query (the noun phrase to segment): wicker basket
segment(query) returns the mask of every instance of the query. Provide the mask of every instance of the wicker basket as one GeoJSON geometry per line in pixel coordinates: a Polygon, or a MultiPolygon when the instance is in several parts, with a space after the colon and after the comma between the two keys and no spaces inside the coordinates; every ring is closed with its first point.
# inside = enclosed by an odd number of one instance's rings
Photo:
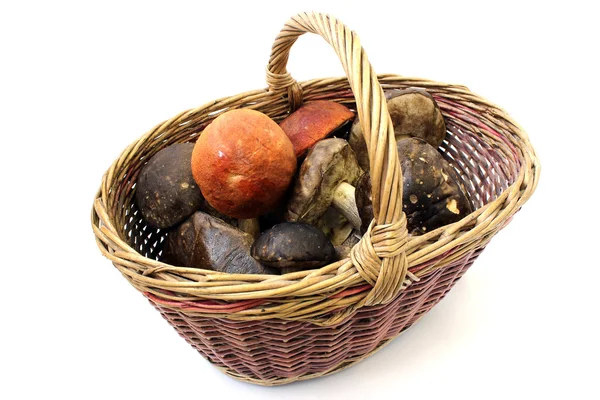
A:
{"type": "Polygon", "coordinates": [[[92,225],[100,250],[124,276],[201,355],[233,378],[264,385],[276,385],[331,374],[364,359],[409,327],[441,300],[470,266],[495,234],[506,225],[534,191],[539,177],[539,162],[526,134],[503,110],[472,93],[465,87],[391,75],[375,75],[355,33],[334,18],[316,13],[298,15],[287,22],[275,41],[267,69],[268,88],[219,99],[192,110],[185,111],[160,124],[129,146],[104,175],[92,212],[92,225]],[[304,101],[327,99],[343,103],[357,110],[369,150],[375,217],[370,229],[351,252],[351,257],[319,269],[280,275],[234,275],[205,270],[172,266],[161,262],[160,255],[165,233],[147,226],[133,202],[136,178],[145,161],[158,151],[172,144],[193,141],[216,116],[227,110],[238,108],[254,108],[279,121],[304,101]],[[436,99],[446,120],[448,135],[440,150],[460,175],[475,211],[460,221],[420,236],[408,236],[402,206],[402,180],[393,131],[382,89],[423,87],[436,99]],[[334,48],[342,63],[347,77],[314,80],[298,83],[285,71],[289,52],[296,39],[306,32],[318,33],[334,48]]]}

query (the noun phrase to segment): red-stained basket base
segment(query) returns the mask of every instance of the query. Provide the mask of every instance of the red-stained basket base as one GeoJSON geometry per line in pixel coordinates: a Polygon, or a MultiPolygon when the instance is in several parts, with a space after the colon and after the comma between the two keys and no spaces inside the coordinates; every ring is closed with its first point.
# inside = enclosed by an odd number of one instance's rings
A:
{"type": "Polygon", "coordinates": [[[453,263],[422,278],[404,290],[398,298],[384,306],[363,307],[351,317],[337,325],[324,327],[305,322],[276,319],[253,321],[235,321],[226,319],[191,316],[181,311],[174,311],[151,300],[150,301],[185,340],[193,346],[206,359],[234,378],[265,385],[277,385],[334,373],[365,358],[408,328],[442,299],[472,264],[483,249],[466,255],[453,263]]]}

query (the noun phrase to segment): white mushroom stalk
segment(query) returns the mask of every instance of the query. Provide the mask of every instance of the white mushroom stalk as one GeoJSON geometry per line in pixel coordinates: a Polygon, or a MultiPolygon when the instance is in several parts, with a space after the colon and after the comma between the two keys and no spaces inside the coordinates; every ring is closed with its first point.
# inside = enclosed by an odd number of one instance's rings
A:
{"type": "Polygon", "coordinates": [[[336,188],[333,195],[332,206],[338,210],[355,228],[360,229],[361,225],[361,221],[358,209],[355,200],[355,187],[346,182],[342,182],[336,188]]]}

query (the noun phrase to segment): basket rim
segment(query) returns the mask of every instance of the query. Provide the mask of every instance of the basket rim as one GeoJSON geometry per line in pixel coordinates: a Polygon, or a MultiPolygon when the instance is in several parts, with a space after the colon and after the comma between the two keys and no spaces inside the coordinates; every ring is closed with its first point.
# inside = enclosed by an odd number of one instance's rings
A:
{"type": "MultiPolygon", "coordinates": [[[[160,296],[166,300],[181,300],[180,296],[187,296],[193,300],[220,300],[231,302],[264,299],[269,300],[291,298],[307,302],[325,293],[333,295],[365,283],[356,272],[349,258],[317,269],[280,275],[229,274],[215,271],[173,266],[142,256],[120,237],[108,210],[109,197],[116,195],[110,189],[120,177],[116,170],[120,169],[143,142],[160,135],[161,128],[177,122],[195,114],[208,114],[234,99],[259,94],[275,97],[267,88],[221,98],[184,112],[162,123],[130,144],[113,163],[103,176],[101,186],[95,197],[92,213],[92,226],[99,249],[139,291],[160,296]],[[173,296],[148,289],[149,287],[170,290],[177,289],[177,295],[173,296]]],[[[516,148],[521,164],[518,176],[498,197],[479,208],[461,220],[422,235],[409,237],[406,250],[410,274],[405,285],[444,265],[435,258],[454,259],[468,252],[475,245],[485,245],[497,231],[501,229],[532,195],[538,183],[540,170],[539,161],[525,131],[502,109],[468,90],[465,86],[445,84],[419,78],[409,78],[391,74],[382,74],[377,76],[383,86],[398,84],[423,87],[441,95],[445,92],[451,97],[476,106],[485,112],[488,117],[501,119],[510,128],[511,138],[520,144],[516,148]]],[[[347,83],[346,77],[314,79],[300,83],[303,89],[347,83]]],[[[337,304],[343,307],[357,303],[356,294],[337,304]]]]}

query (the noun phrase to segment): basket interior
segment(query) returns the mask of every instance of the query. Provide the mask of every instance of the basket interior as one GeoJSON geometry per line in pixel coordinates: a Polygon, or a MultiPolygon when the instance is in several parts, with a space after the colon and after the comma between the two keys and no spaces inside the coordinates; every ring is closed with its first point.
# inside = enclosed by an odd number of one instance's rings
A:
{"type": "MultiPolygon", "coordinates": [[[[477,110],[470,110],[462,103],[458,103],[439,90],[429,90],[442,109],[447,127],[447,137],[439,149],[444,157],[456,171],[460,177],[468,199],[475,210],[496,199],[517,177],[519,161],[501,129],[490,123],[489,116],[480,119],[477,114],[477,110]]],[[[160,260],[167,231],[154,228],[148,225],[141,215],[134,201],[136,177],[144,163],[159,150],[172,144],[193,141],[197,139],[199,133],[219,114],[231,108],[251,107],[268,115],[276,121],[283,119],[287,113],[286,109],[287,105],[284,99],[272,99],[272,101],[239,103],[231,107],[209,112],[205,112],[179,124],[175,134],[158,134],[150,145],[138,148],[138,155],[121,181],[121,185],[117,189],[117,200],[120,204],[121,213],[116,219],[121,230],[121,237],[127,241],[131,247],[145,257],[160,260]]],[[[313,99],[329,99],[341,102],[354,110],[351,93],[347,88],[345,91],[320,91],[313,99]]],[[[415,85],[408,85],[400,82],[383,84],[384,89],[403,88],[415,85]]],[[[304,101],[312,100],[308,95],[304,101]]]]}

